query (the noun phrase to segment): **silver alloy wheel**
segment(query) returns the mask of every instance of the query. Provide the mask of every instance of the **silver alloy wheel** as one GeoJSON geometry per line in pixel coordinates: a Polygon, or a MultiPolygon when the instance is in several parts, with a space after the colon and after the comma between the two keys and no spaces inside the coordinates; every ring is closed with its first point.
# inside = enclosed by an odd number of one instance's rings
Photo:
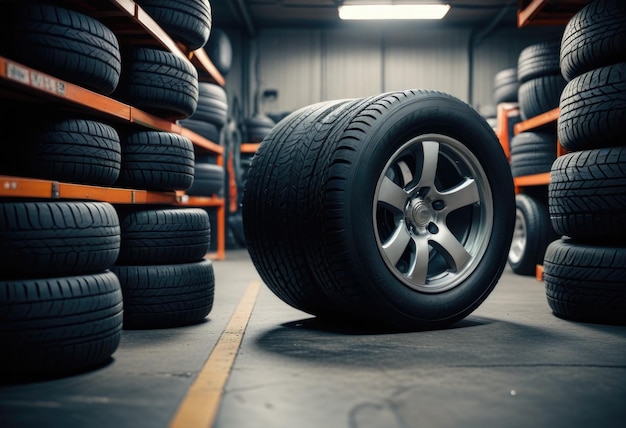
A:
{"type": "Polygon", "coordinates": [[[511,263],[519,263],[523,256],[527,245],[527,225],[523,214],[520,209],[516,210],[515,226],[508,258],[511,263]]]}
{"type": "Polygon", "coordinates": [[[374,228],[379,251],[387,267],[402,283],[417,291],[432,293],[442,292],[453,288],[463,283],[479,265],[488,247],[494,220],[494,207],[490,185],[483,167],[473,153],[461,142],[448,136],[440,134],[427,134],[413,138],[401,146],[390,158],[379,177],[373,201],[374,219],[374,228]]]}

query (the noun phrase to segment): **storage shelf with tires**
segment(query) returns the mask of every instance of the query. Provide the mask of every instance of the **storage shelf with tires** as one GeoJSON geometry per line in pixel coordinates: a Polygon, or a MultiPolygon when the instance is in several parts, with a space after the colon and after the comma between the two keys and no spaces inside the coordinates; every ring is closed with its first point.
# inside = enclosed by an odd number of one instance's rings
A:
{"type": "MultiPolygon", "coordinates": [[[[542,274],[541,260],[544,251],[550,240],[556,238],[550,229],[547,202],[547,189],[550,182],[550,172],[523,174],[524,168],[534,169],[541,165],[540,156],[535,158],[536,147],[540,149],[552,140],[553,132],[540,132],[547,127],[554,127],[559,113],[558,108],[543,113],[525,120],[509,123],[514,118],[519,118],[519,109],[517,104],[512,103],[498,105],[498,124],[496,132],[506,154],[511,163],[511,143],[514,139],[517,144],[515,156],[516,165],[511,164],[514,171],[513,180],[516,196],[516,225],[508,260],[510,266],[515,273],[522,275],[533,275],[540,281],[542,274]],[[520,162],[519,146],[523,144],[527,145],[530,149],[529,155],[530,163],[520,162]],[[509,131],[512,129],[513,139],[509,131]]],[[[555,152],[560,154],[563,150],[556,139],[552,143],[557,145],[555,152]]],[[[525,152],[520,154],[525,157],[525,152]]]]}
{"type": "MultiPolygon", "coordinates": [[[[0,87],[11,97],[24,101],[41,102],[41,97],[57,102],[77,111],[86,110],[114,121],[139,125],[146,128],[175,133],[187,138],[201,151],[215,154],[219,165],[223,164],[223,147],[190,130],[178,125],[173,122],[145,112],[137,108],[49,75],[0,56],[0,87]]],[[[74,198],[104,201],[114,203],[155,203],[213,207],[217,208],[218,224],[217,251],[214,257],[220,259],[224,258],[225,246],[225,236],[223,231],[225,219],[224,197],[197,197],[184,195],[184,191],[163,192],[87,185],[16,176],[0,175],[1,188],[0,196],[50,198],[74,198]]]]}
{"type": "MultiPolygon", "coordinates": [[[[61,74],[61,78],[57,77],[56,70],[47,71],[46,64],[27,65],[9,55],[0,57],[0,87],[4,99],[39,108],[43,105],[80,116],[87,115],[94,119],[102,118],[110,123],[140,130],[151,130],[165,135],[172,133],[190,141],[194,152],[212,155],[217,165],[223,166],[224,158],[223,147],[176,122],[178,112],[151,112],[110,94],[113,90],[91,87],[89,81],[72,81],[61,74]]],[[[60,199],[75,198],[125,204],[161,204],[195,206],[216,208],[217,250],[213,258],[222,259],[225,255],[225,199],[221,196],[186,196],[185,191],[167,188],[163,191],[123,184],[112,188],[109,183],[99,183],[51,179],[19,170],[7,172],[3,169],[1,197],[30,197],[60,199]]],[[[202,72],[203,79],[222,86],[225,80],[200,46],[188,50],[182,43],[176,42],[135,2],[128,0],[99,0],[86,3],[78,0],[63,3],[104,24],[103,28],[113,32],[122,45],[156,46],[155,54],[162,50],[178,61],[202,72]]],[[[4,52],[11,49],[6,47],[11,43],[22,45],[19,34],[14,40],[5,42],[4,52]]],[[[21,37],[28,39],[30,31],[24,31],[21,37]]],[[[45,47],[37,46],[33,50],[47,51],[45,47]]],[[[28,45],[29,40],[23,43],[22,50],[28,45]]],[[[152,53],[149,47],[144,52],[152,53]]],[[[103,39],[104,45],[110,41],[103,39]]]]}
{"type": "MultiPolygon", "coordinates": [[[[548,174],[515,177],[516,190],[524,192],[547,183],[548,214],[554,237],[546,248],[542,263],[537,265],[536,278],[545,283],[547,301],[554,314],[568,320],[607,324],[625,324],[624,287],[626,251],[624,244],[626,228],[623,220],[626,212],[626,147],[624,143],[626,135],[623,120],[626,109],[626,26],[626,3],[620,0],[567,1],[559,2],[533,0],[520,2],[526,8],[524,25],[546,23],[533,18],[540,12],[548,12],[548,2],[555,6],[572,7],[573,14],[565,20],[565,27],[558,49],[552,55],[564,80],[557,108],[516,125],[516,135],[536,132],[538,128],[549,126],[556,128],[557,154],[548,174]]],[[[527,219],[538,215],[536,210],[525,209],[527,219]]]]}
{"type": "Polygon", "coordinates": [[[197,177],[194,162],[198,156],[212,156],[216,164],[224,165],[224,148],[217,143],[177,123],[180,118],[192,114],[197,102],[200,67],[204,78],[223,85],[223,78],[214,70],[197,39],[207,42],[210,26],[210,7],[207,0],[186,1],[186,24],[198,20],[197,31],[173,38],[155,22],[162,4],[170,12],[174,3],[149,0],[52,1],[4,2],[0,23],[0,116],[4,122],[4,140],[8,155],[0,158],[0,295],[0,310],[15,315],[2,320],[0,339],[6,345],[0,363],[2,376],[62,375],[98,366],[109,359],[120,343],[122,329],[161,328],[187,325],[202,321],[212,309],[215,283],[211,258],[224,258],[225,198],[216,192],[208,196],[187,195],[197,177]],[[217,208],[217,234],[213,233],[207,207],[217,208]],[[210,254],[210,237],[217,235],[217,254],[210,254]]]}

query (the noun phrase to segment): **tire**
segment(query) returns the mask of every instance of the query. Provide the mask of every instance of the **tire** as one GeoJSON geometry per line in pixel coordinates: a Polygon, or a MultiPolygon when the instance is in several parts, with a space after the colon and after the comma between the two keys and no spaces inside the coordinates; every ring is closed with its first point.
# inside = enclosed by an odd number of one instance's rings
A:
{"type": "Polygon", "coordinates": [[[212,28],[210,36],[208,41],[204,48],[207,54],[215,66],[222,76],[227,76],[231,68],[232,64],[233,51],[230,39],[226,32],[220,29],[212,28]]]}
{"type": "Polygon", "coordinates": [[[196,111],[188,118],[194,120],[207,122],[215,125],[220,129],[224,126],[227,121],[228,115],[228,101],[226,92],[224,88],[216,84],[205,82],[199,82],[199,96],[196,111]]]}
{"type": "Polygon", "coordinates": [[[242,215],[240,211],[233,213],[229,213],[228,220],[228,226],[229,230],[232,235],[236,248],[247,248],[243,226],[243,222],[242,215]]]}
{"type": "Polygon", "coordinates": [[[195,175],[191,186],[187,189],[186,194],[190,196],[205,196],[209,197],[217,195],[222,195],[225,187],[225,170],[223,166],[209,163],[195,163],[195,175]]]}
{"type": "Polygon", "coordinates": [[[214,124],[207,122],[197,120],[193,119],[183,119],[177,122],[181,126],[188,129],[217,144],[222,144],[221,137],[221,130],[214,124]]]}
{"type": "Polygon", "coordinates": [[[272,129],[275,125],[275,122],[266,115],[256,115],[245,119],[245,125],[247,140],[245,141],[249,142],[258,143],[262,141],[265,137],[272,129]]]}
{"type": "Polygon", "coordinates": [[[172,53],[156,49],[137,47],[129,47],[122,50],[123,63],[119,84],[113,95],[118,99],[142,110],[169,119],[176,119],[187,118],[193,114],[197,107],[199,93],[197,70],[189,61],[172,53]]]}
{"type": "Polygon", "coordinates": [[[561,75],[559,60],[560,40],[553,42],[542,42],[528,46],[521,51],[518,58],[517,71],[518,80],[521,84],[540,77],[552,75],[561,75]]]}
{"type": "Polygon", "coordinates": [[[626,248],[621,245],[616,246],[583,244],[567,238],[563,238],[550,244],[546,251],[543,267],[547,301],[554,314],[561,318],[576,321],[606,324],[626,325],[626,248]]]}
{"type": "Polygon", "coordinates": [[[49,4],[33,2],[4,2],[2,16],[0,20],[0,44],[3,54],[30,67],[37,69],[53,76],[106,95],[111,94],[117,86],[121,75],[121,59],[119,43],[114,33],[94,18],[72,10],[49,4]]]}
{"type": "Polygon", "coordinates": [[[127,187],[139,189],[160,191],[165,190],[186,190],[192,185],[194,173],[194,152],[193,143],[186,137],[170,132],[150,130],[146,131],[125,127],[119,131],[122,150],[122,163],[119,177],[115,184],[118,187],[127,187]]]}
{"type": "Polygon", "coordinates": [[[520,193],[515,196],[516,206],[516,214],[515,229],[508,257],[508,264],[514,273],[521,275],[535,275],[537,266],[543,263],[545,251],[549,243],[557,238],[552,228],[547,205],[541,201],[529,195],[520,193]]]}
{"type": "Polygon", "coordinates": [[[526,131],[516,135],[511,139],[510,158],[511,169],[513,177],[516,177],[550,172],[553,163],[557,156],[557,145],[555,132],[536,132],[526,131]]]}
{"type": "Polygon", "coordinates": [[[626,62],[626,4],[621,0],[596,0],[581,8],[568,22],[564,31],[560,48],[560,66],[563,75],[568,82],[580,75],[595,69],[621,62],[626,62]]]}
{"type": "Polygon", "coordinates": [[[626,238],[626,169],[626,146],[569,153],[559,157],[553,164],[549,187],[549,208],[551,221],[554,229],[561,235],[583,239],[588,242],[598,242],[618,244],[623,243],[626,238]]]}
{"type": "Polygon", "coordinates": [[[0,371],[3,379],[25,380],[35,378],[64,375],[97,367],[109,362],[120,342],[123,318],[123,307],[121,287],[118,278],[110,271],[76,276],[35,279],[0,279],[0,339],[2,346],[0,353],[0,371]]]}
{"type": "Polygon", "coordinates": [[[205,256],[209,248],[210,236],[211,229],[207,212],[199,208],[185,208],[120,205],[116,207],[120,219],[121,235],[120,252],[115,265],[142,265],[182,263],[199,261],[205,256]]]}
{"type": "MultiPolygon", "coordinates": [[[[473,108],[451,96],[433,91],[407,91],[384,94],[344,105],[331,131],[317,132],[333,115],[312,126],[314,144],[310,144],[295,163],[289,182],[302,191],[295,199],[301,200],[300,217],[291,220],[302,228],[288,244],[303,254],[318,284],[347,322],[357,322],[403,330],[440,327],[460,320],[476,309],[492,290],[505,266],[515,218],[513,183],[508,162],[494,132],[473,108]],[[428,252],[428,257],[417,257],[417,253],[428,252]]],[[[274,229],[257,216],[246,215],[244,210],[244,226],[248,240],[254,227],[274,229]]],[[[247,204],[275,205],[258,191],[248,196],[247,204]]],[[[251,164],[247,184],[268,170],[254,172],[256,155],[251,164]]],[[[266,189],[277,192],[273,186],[285,187],[285,181],[265,181],[266,189]]],[[[267,169],[286,168],[288,164],[267,163],[267,169]]],[[[276,212],[283,220],[295,211],[276,212]]],[[[281,226],[284,235],[289,235],[289,229],[281,226]]],[[[257,239],[249,239],[249,245],[255,245],[257,239]]]]}
{"type": "Polygon", "coordinates": [[[522,119],[526,120],[559,107],[561,94],[567,83],[559,73],[558,75],[549,75],[536,78],[520,84],[518,95],[518,102],[522,119]]]}
{"type": "Polygon", "coordinates": [[[208,0],[137,0],[137,2],[174,40],[182,43],[189,50],[195,50],[205,45],[211,33],[212,21],[211,7],[208,0]]]}
{"type": "Polygon", "coordinates": [[[146,329],[179,327],[198,323],[204,320],[213,307],[215,282],[213,265],[210,260],[205,259],[191,263],[139,266],[113,266],[112,269],[120,280],[123,296],[124,306],[123,329],[146,329]]]}
{"type": "Polygon", "coordinates": [[[330,133],[346,112],[347,99],[319,103],[304,107],[291,114],[270,131],[251,160],[242,198],[242,216],[244,237],[250,257],[263,281],[274,294],[291,306],[309,314],[330,318],[341,311],[328,297],[316,280],[314,273],[315,267],[310,265],[307,259],[308,248],[303,243],[311,217],[307,215],[310,202],[302,196],[308,192],[308,182],[300,179],[300,174],[310,172],[310,166],[305,164],[306,160],[303,153],[311,146],[318,148],[324,141],[323,137],[330,133]],[[294,186],[285,186],[292,182],[294,186]]]}
{"type": "Polygon", "coordinates": [[[103,270],[114,264],[120,249],[120,230],[119,221],[113,205],[103,202],[57,201],[52,202],[46,201],[1,201],[0,206],[0,268],[3,278],[27,277],[32,278],[85,274],[103,270]]]}
{"type": "Polygon", "coordinates": [[[499,71],[494,77],[494,101],[496,105],[505,102],[517,102],[518,98],[519,83],[517,75],[517,68],[510,68],[499,71]]]}
{"type": "Polygon", "coordinates": [[[562,146],[569,152],[615,146],[623,146],[626,142],[626,128],[624,124],[626,120],[626,62],[617,64],[599,68],[583,74],[570,81],[564,89],[560,101],[560,111],[557,124],[558,137],[562,146]]]}
{"type": "MultiPolygon", "coordinates": [[[[94,120],[69,117],[56,117],[43,120],[26,129],[19,129],[13,138],[19,138],[23,142],[16,148],[17,156],[4,160],[0,160],[0,164],[6,164],[3,169],[16,175],[75,183],[107,186],[113,184],[119,176],[121,165],[121,149],[119,136],[114,128],[109,125],[94,120]]],[[[37,112],[48,117],[54,116],[49,112],[37,112]]]]}

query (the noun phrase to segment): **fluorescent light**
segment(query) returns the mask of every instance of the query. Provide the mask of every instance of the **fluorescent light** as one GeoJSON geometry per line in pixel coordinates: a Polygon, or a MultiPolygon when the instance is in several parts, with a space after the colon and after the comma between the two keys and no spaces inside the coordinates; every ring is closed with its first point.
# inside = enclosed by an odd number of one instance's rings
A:
{"type": "Polygon", "coordinates": [[[344,20],[371,20],[375,19],[380,20],[403,19],[442,19],[447,13],[450,8],[449,4],[428,4],[398,5],[380,4],[378,5],[344,5],[338,7],[339,17],[344,20]]]}

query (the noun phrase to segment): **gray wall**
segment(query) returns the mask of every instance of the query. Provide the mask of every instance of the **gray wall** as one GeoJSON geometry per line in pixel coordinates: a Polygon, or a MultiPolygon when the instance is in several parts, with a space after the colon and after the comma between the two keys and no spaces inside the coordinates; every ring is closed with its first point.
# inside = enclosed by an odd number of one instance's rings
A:
{"type": "Polygon", "coordinates": [[[469,28],[436,28],[420,29],[405,27],[386,29],[379,27],[359,28],[352,27],[344,29],[277,29],[263,30],[252,40],[239,33],[229,33],[233,47],[233,65],[226,78],[230,105],[246,117],[256,113],[278,113],[292,111],[304,106],[324,100],[363,97],[388,91],[417,88],[439,90],[453,95],[477,108],[493,104],[493,77],[500,70],[516,66],[519,53],[525,46],[542,41],[559,40],[563,27],[536,27],[497,29],[487,34],[474,33],[469,28]],[[266,90],[277,90],[278,97],[264,97],[260,95],[266,90]]]}

